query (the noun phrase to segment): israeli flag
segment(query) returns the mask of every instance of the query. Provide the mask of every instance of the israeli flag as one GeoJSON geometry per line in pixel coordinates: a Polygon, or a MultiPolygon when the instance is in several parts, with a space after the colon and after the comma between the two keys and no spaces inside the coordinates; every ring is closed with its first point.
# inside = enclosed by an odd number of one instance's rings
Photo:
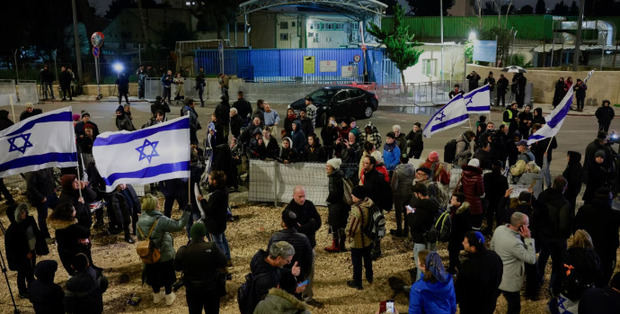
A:
{"type": "Polygon", "coordinates": [[[488,84],[473,90],[463,95],[463,99],[468,112],[471,114],[481,114],[485,113],[490,114],[490,88],[488,84]]]}
{"type": "Polygon", "coordinates": [[[190,178],[190,152],[189,117],[185,116],[136,131],[105,132],[99,135],[93,143],[93,155],[97,169],[106,184],[106,191],[111,193],[118,184],[138,184],[142,185],[175,178],[190,178]]]}
{"type": "MultiPolygon", "coordinates": [[[[527,144],[530,145],[538,141],[548,138],[554,137],[558,133],[561,128],[570,109],[573,102],[573,96],[574,90],[570,88],[562,100],[550,114],[545,117],[546,123],[537,131],[533,134],[529,136],[527,144]]],[[[587,76],[584,80],[584,85],[589,79],[593,75],[593,71],[590,71],[587,76]]]]}
{"type": "Polygon", "coordinates": [[[464,100],[462,95],[457,95],[432,116],[425,126],[423,132],[424,137],[430,138],[432,134],[458,126],[464,123],[468,120],[469,116],[466,106],[464,104],[464,100]]]}
{"type": "Polygon", "coordinates": [[[0,131],[0,178],[21,173],[52,167],[77,167],[77,151],[75,143],[75,136],[73,127],[71,106],[31,117],[0,131]]]}

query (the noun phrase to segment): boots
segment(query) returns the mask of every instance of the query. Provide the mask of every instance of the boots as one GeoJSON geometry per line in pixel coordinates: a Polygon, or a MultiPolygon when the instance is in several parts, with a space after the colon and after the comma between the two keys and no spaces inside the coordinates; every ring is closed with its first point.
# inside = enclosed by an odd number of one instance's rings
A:
{"type": "Polygon", "coordinates": [[[332,241],[332,242],[331,246],[323,248],[328,252],[333,253],[339,252],[340,251],[340,247],[339,249],[338,244],[335,238],[332,241]]]}
{"type": "Polygon", "coordinates": [[[344,229],[338,229],[339,237],[339,246],[340,252],[346,252],[345,244],[346,242],[346,235],[344,229]]]}

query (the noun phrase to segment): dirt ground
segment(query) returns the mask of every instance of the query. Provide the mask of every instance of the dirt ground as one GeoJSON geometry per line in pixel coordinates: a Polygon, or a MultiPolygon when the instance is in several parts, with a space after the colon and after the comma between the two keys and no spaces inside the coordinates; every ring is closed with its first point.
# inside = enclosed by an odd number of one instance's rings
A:
{"type": "MultiPolygon", "coordinates": [[[[331,240],[327,227],[325,223],[317,233],[316,266],[314,292],[316,299],[325,304],[323,309],[311,308],[312,313],[376,313],[380,301],[392,298],[392,291],[388,285],[388,278],[395,275],[410,283],[409,269],[413,268],[412,245],[407,245],[405,240],[387,235],[382,241],[383,257],[373,264],[375,280],[371,286],[364,281],[364,290],[360,291],[347,287],[345,282],[352,277],[350,253],[327,254],[323,249],[331,240]]],[[[104,268],[104,273],[110,281],[110,286],[104,295],[105,313],[183,313],[187,311],[183,287],[176,293],[177,299],[172,306],[153,305],[149,287],[141,284],[141,273],[142,265],[135,252],[135,246],[123,241],[122,235],[112,237],[94,233],[92,255],[97,266],[104,268]],[[127,301],[134,294],[143,298],[138,306],[127,305],[127,301]],[[130,279],[128,283],[120,283],[120,275],[128,275],[130,279]]],[[[236,221],[228,224],[226,234],[230,245],[233,265],[229,270],[232,274],[232,280],[227,283],[227,296],[222,299],[221,313],[239,313],[236,298],[236,291],[249,271],[249,264],[252,257],[259,248],[265,248],[272,233],[280,229],[280,219],[283,206],[276,207],[260,204],[258,205],[242,205],[233,209],[233,213],[240,218],[236,221]]],[[[534,302],[522,300],[522,313],[546,313],[546,300],[534,302]]],[[[11,311],[11,302],[4,280],[0,284],[0,312],[7,313],[11,311]]],[[[402,294],[395,297],[396,307],[400,313],[407,313],[407,296],[402,294]]],[[[28,300],[16,298],[21,313],[33,313],[33,308],[28,300]]],[[[184,232],[174,233],[174,243],[177,248],[186,243],[187,238],[184,232]]],[[[67,275],[60,264],[55,281],[63,286],[67,279],[67,275]]],[[[37,260],[52,259],[58,260],[56,245],[52,244],[50,248],[50,254],[37,260]]],[[[0,205],[0,219],[6,228],[8,224],[4,205],[0,205]]],[[[8,276],[16,296],[16,272],[9,271],[8,276]]],[[[445,244],[439,246],[438,251],[447,264],[448,253],[445,244]]],[[[505,301],[501,296],[498,301],[497,313],[505,313],[505,301]]],[[[395,226],[394,213],[387,215],[387,226],[388,230],[395,226]]],[[[324,222],[327,217],[327,210],[324,206],[318,208],[324,222]]],[[[4,254],[4,239],[0,246],[4,254]]],[[[172,216],[181,216],[176,210],[172,216]]],[[[31,210],[31,215],[36,216],[36,212],[31,210]]]]}

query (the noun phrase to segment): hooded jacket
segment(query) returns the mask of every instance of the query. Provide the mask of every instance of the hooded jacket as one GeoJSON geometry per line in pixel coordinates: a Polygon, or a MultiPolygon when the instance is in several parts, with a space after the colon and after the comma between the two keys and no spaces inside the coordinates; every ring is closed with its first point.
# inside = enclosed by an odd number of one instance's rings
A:
{"type": "Polygon", "coordinates": [[[570,204],[564,197],[562,193],[553,188],[549,188],[540,194],[536,201],[536,209],[534,212],[534,221],[536,221],[536,237],[548,240],[565,241],[570,236],[573,217],[570,204]]]}
{"type": "Polygon", "coordinates": [[[63,265],[68,274],[72,275],[75,271],[71,267],[71,263],[74,256],[79,253],[85,253],[89,258],[92,266],[92,260],[90,248],[91,244],[88,240],[90,236],[90,229],[77,223],[76,219],[68,221],[57,219],[51,217],[47,219],[50,227],[55,229],[55,235],[57,246],[58,254],[63,265]]]}
{"type": "Polygon", "coordinates": [[[346,225],[348,213],[350,209],[349,205],[344,202],[344,175],[343,170],[339,169],[332,172],[328,177],[328,189],[329,193],[327,198],[328,212],[328,224],[336,229],[344,227],[346,225]]]}
{"type": "Polygon", "coordinates": [[[91,266],[85,270],[74,274],[66,283],[64,304],[66,313],[85,314],[96,314],[103,313],[103,293],[107,290],[108,284],[107,278],[101,274],[96,272],[91,266]]]}
{"type": "Polygon", "coordinates": [[[384,144],[383,155],[383,157],[384,163],[388,171],[393,171],[400,161],[400,157],[401,153],[400,149],[398,146],[396,141],[395,141],[391,144],[384,144]]]}
{"type": "Polygon", "coordinates": [[[403,196],[410,196],[412,193],[412,184],[415,178],[415,169],[412,164],[406,163],[408,164],[401,164],[397,165],[392,176],[391,183],[391,188],[394,195],[403,196]]]}
{"type": "Polygon", "coordinates": [[[184,283],[187,289],[198,289],[220,295],[225,292],[225,286],[221,286],[222,282],[217,279],[223,275],[222,273],[226,266],[227,262],[226,257],[217,247],[214,242],[206,242],[202,239],[193,239],[188,245],[180,247],[176,254],[174,262],[175,269],[183,272],[184,283]]]}
{"type": "Polygon", "coordinates": [[[452,279],[450,276],[448,281],[444,283],[438,281],[436,282],[429,282],[424,280],[424,274],[422,274],[421,278],[411,286],[409,300],[409,314],[422,314],[426,313],[441,314],[452,314],[456,313],[456,296],[452,279]]]}
{"type": "Polygon", "coordinates": [[[161,255],[159,262],[165,262],[173,259],[175,255],[175,251],[173,243],[173,239],[170,233],[182,230],[187,224],[191,212],[187,210],[183,211],[183,214],[179,220],[174,220],[167,217],[157,210],[145,211],[140,217],[137,223],[137,227],[143,232],[137,232],[139,240],[144,240],[142,234],[147,237],[151,227],[158,218],[159,220],[151,235],[152,242],[160,249],[161,255]]]}
{"type": "Polygon", "coordinates": [[[29,288],[29,298],[34,307],[35,313],[42,314],[63,314],[65,313],[63,304],[64,292],[60,286],[54,283],[54,279],[58,264],[52,260],[45,260],[37,264],[35,268],[34,273],[36,280],[32,281],[29,288]]]}
{"type": "Polygon", "coordinates": [[[307,305],[302,301],[301,301],[294,296],[279,288],[272,288],[264,299],[258,303],[254,311],[254,314],[270,314],[274,313],[283,314],[310,314],[307,305]]]}
{"type": "Polygon", "coordinates": [[[483,212],[481,197],[485,194],[482,172],[481,168],[470,166],[464,166],[461,180],[463,193],[464,192],[466,201],[470,204],[470,213],[473,215],[481,215],[483,212]]]}
{"type": "Polygon", "coordinates": [[[584,173],[583,172],[583,168],[580,162],[581,158],[581,154],[577,152],[573,151],[568,151],[568,158],[569,158],[567,166],[562,175],[567,181],[567,187],[565,193],[566,196],[569,201],[576,199],[580,191],[582,186],[584,173]]]}
{"type": "Polygon", "coordinates": [[[12,223],[6,231],[5,238],[6,257],[10,269],[16,271],[28,270],[32,268],[32,261],[27,258],[27,253],[32,253],[34,259],[36,255],[44,255],[49,253],[44,237],[39,230],[33,217],[28,215],[24,220],[19,220],[19,215],[20,211],[16,210],[15,213],[15,222],[12,223]],[[34,248],[31,250],[29,242],[29,237],[31,237],[34,242],[34,248]]]}
{"type": "Polygon", "coordinates": [[[301,129],[300,123],[298,119],[293,122],[297,125],[296,131],[291,132],[291,137],[292,141],[291,146],[295,151],[298,154],[303,154],[304,152],[305,147],[307,143],[307,139],[306,141],[307,136],[301,129]]]}

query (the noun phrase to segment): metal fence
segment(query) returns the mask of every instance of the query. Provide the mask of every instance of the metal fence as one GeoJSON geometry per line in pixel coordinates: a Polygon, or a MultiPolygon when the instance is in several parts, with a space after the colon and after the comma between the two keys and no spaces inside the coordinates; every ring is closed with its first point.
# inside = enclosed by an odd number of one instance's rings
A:
{"type": "Polygon", "coordinates": [[[29,103],[36,104],[39,100],[39,93],[37,85],[35,81],[19,81],[17,85],[14,80],[2,79],[4,80],[0,80],[0,106],[17,105],[23,105],[29,103]]]}

